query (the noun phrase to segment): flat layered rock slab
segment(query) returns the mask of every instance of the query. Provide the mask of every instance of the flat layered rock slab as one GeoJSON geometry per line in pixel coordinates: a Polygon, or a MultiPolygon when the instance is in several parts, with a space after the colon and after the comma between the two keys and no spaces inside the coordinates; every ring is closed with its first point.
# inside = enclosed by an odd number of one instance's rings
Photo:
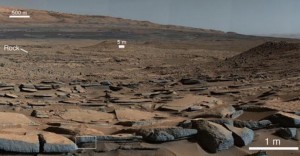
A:
{"type": "Polygon", "coordinates": [[[80,122],[91,122],[102,121],[106,121],[110,120],[115,119],[115,116],[113,114],[102,112],[92,110],[78,109],[68,109],[68,110],[61,115],[60,115],[63,119],[75,121],[80,122]]]}
{"type": "Polygon", "coordinates": [[[47,111],[39,110],[33,110],[33,113],[32,111],[31,116],[33,116],[37,118],[49,118],[49,115],[47,111]]]}
{"type": "Polygon", "coordinates": [[[241,128],[246,127],[253,130],[263,129],[268,127],[272,125],[272,122],[268,120],[255,121],[251,121],[250,119],[250,121],[234,120],[233,122],[235,127],[237,127],[241,128]]]}
{"type": "Polygon", "coordinates": [[[193,118],[236,118],[242,114],[243,112],[242,110],[236,111],[234,107],[229,105],[221,105],[219,106],[214,108],[196,111],[194,112],[188,112],[184,114],[187,116],[193,118]]]}
{"type": "Polygon", "coordinates": [[[120,142],[136,141],[138,141],[142,140],[142,136],[138,136],[131,134],[119,134],[115,135],[102,135],[96,136],[97,140],[101,142],[101,141],[105,141],[120,142]]]}
{"type": "Polygon", "coordinates": [[[0,91],[4,91],[13,90],[16,88],[14,87],[0,87],[0,91]]]}
{"type": "Polygon", "coordinates": [[[35,85],[34,85],[37,90],[51,90],[52,89],[52,85],[42,84],[37,84],[35,85]]]}
{"type": "Polygon", "coordinates": [[[0,82],[0,88],[10,87],[14,87],[16,85],[14,84],[8,83],[4,83],[0,82]]]}
{"type": "Polygon", "coordinates": [[[45,129],[45,131],[50,132],[56,133],[54,132],[61,132],[59,133],[64,134],[76,136],[93,136],[104,135],[104,133],[102,131],[95,129],[83,126],[82,127],[80,126],[64,125],[62,125],[58,127],[56,126],[52,126],[45,129]]]}
{"type": "Polygon", "coordinates": [[[22,88],[21,91],[26,92],[37,92],[38,90],[37,89],[29,88],[22,88]]]}
{"type": "Polygon", "coordinates": [[[176,100],[173,101],[162,106],[161,108],[164,109],[178,111],[180,112],[189,108],[193,106],[193,105],[204,104],[219,104],[223,103],[218,99],[213,97],[204,96],[200,96],[188,94],[184,98],[176,100]]]}
{"type": "MultiPolygon", "coordinates": [[[[97,152],[106,152],[119,150],[119,149],[128,151],[133,150],[138,150],[151,151],[158,150],[158,148],[156,147],[146,147],[148,146],[138,142],[126,143],[126,144],[111,142],[100,142],[98,143],[97,144],[97,152]]],[[[148,152],[147,153],[148,155],[148,152]]]]}
{"type": "Polygon", "coordinates": [[[64,83],[59,81],[49,80],[44,80],[40,82],[43,84],[66,84],[64,83]]]}
{"type": "Polygon", "coordinates": [[[62,100],[64,101],[59,101],[60,103],[71,104],[80,104],[81,102],[81,100],[62,100]]]}
{"type": "Polygon", "coordinates": [[[26,92],[37,92],[38,91],[33,84],[21,84],[20,87],[21,91],[26,92]]]}
{"type": "Polygon", "coordinates": [[[279,123],[281,125],[285,127],[293,127],[300,128],[300,116],[295,114],[287,113],[283,112],[279,112],[275,114],[270,117],[270,120],[275,123],[279,123]]]}
{"type": "Polygon", "coordinates": [[[115,112],[116,116],[119,121],[133,121],[148,120],[153,118],[154,116],[155,118],[155,114],[153,113],[137,110],[129,109],[128,109],[117,109],[119,110],[115,110],[115,112]]]}
{"type": "Polygon", "coordinates": [[[61,87],[56,90],[59,91],[67,93],[72,93],[72,90],[70,88],[66,87],[61,87]]]}
{"type": "Polygon", "coordinates": [[[215,90],[217,91],[212,91],[210,92],[212,96],[213,95],[219,95],[234,94],[238,94],[241,92],[238,90],[215,90]]]}
{"type": "Polygon", "coordinates": [[[6,92],[5,97],[12,98],[18,98],[18,96],[14,94],[8,93],[7,94],[6,92]]]}
{"type": "Polygon", "coordinates": [[[4,112],[0,112],[0,126],[13,125],[35,125],[36,123],[29,119],[29,118],[22,114],[16,113],[4,112]]]}
{"type": "Polygon", "coordinates": [[[197,130],[195,129],[187,129],[180,127],[169,127],[165,128],[155,128],[143,129],[139,132],[143,137],[146,140],[152,142],[162,142],[173,141],[182,138],[189,138],[197,134],[197,130]]]}
{"type": "Polygon", "coordinates": [[[143,99],[114,99],[116,100],[111,100],[112,103],[123,104],[133,104],[142,103],[153,102],[151,100],[143,99]]]}
{"type": "Polygon", "coordinates": [[[41,98],[54,97],[55,97],[55,94],[36,94],[31,96],[34,96],[32,97],[41,98]]]}
{"type": "Polygon", "coordinates": [[[58,135],[54,133],[43,133],[42,132],[41,137],[44,143],[43,150],[43,152],[48,153],[58,153],[69,152],[76,151],[78,148],[76,144],[74,142],[67,138],[61,135],[58,135]]]}
{"type": "Polygon", "coordinates": [[[42,101],[39,101],[35,102],[28,102],[27,105],[32,106],[44,106],[48,105],[48,104],[42,101]]]}
{"type": "Polygon", "coordinates": [[[101,103],[92,102],[90,103],[81,103],[80,106],[93,107],[106,106],[107,106],[107,103],[103,103],[105,102],[101,103]]]}
{"type": "Polygon", "coordinates": [[[300,100],[296,100],[284,101],[283,99],[277,98],[273,98],[275,99],[268,100],[266,101],[264,106],[271,109],[280,111],[289,112],[300,111],[300,106],[299,108],[300,102],[300,100]],[[289,107],[286,107],[287,106],[289,107]]]}
{"type": "Polygon", "coordinates": [[[30,153],[39,153],[40,147],[40,145],[38,135],[26,135],[8,134],[0,134],[0,149],[4,151],[11,152],[30,153]]]}

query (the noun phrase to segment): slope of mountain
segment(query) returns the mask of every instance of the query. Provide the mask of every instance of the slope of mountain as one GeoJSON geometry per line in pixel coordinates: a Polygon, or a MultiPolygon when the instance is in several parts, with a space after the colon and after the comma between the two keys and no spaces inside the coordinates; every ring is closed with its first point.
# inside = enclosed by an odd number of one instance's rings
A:
{"type": "Polygon", "coordinates": [[[0,22],[4,25],[12,25],[22,27],[25,25],[37,25],[41,26],[43,25],[49,26],[49,24],[54,25],[67,25],[74,26],[74,24],[82,26],[87,25],[92,28],[95,27],[108,27],[112,28],[116,27],[120,28],[121,27],[133,27],[137,28],[168,29],[177,30],[194,31],[206,33],[212,33],[221,34],[225,33],[221,31],[193,28],[180,26],[168,25],[161,25],[146,21],[141,21],[126,19],[112,17],[106,16],[94,16],[82,15],[62,13],[50,11],[37,10],[27,9],[14,8],[8,7],[0,7],[0,22]],[[25,12],[32,17],[29,19],[12,19],[8,18],[13,10],[27,11],[25,12]]]}
{"type": "Polygon", "coordinates": [[[266,42],[262,44],[248,50],[237,55],[227,59],[219,65],[224,69],[231,69],[232,72],[239,73],[243,73],[249,75],[250,77],[257,76],[256,74],[258,73],[270,76],[289,76],[287,75],[294,76],[299,76],[300,66],[299,67],[300,51],[300,46],[299,42],[297,43],[281,41],[279,42],[266,42]]]}

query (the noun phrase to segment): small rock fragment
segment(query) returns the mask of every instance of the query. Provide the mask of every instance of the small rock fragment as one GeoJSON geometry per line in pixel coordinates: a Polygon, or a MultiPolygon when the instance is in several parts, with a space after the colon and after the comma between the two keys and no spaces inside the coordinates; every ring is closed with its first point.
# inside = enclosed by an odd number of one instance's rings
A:
{"type": "Polygon", "coordinates": [[[32,111],[31,116],[33,116],[39,118],[49,118],[49,116],[47,112],[46,111],[38,110],[33,110],[33,113],[32,111]]]}
{"type": "Polygon", "coordinates": [[[190,85],[199,84],[200,82],[200,81],[196,79],[184,78],[179,81],[184,85],[190,85]]]}
{"type": "Polygon", "coordinates": [[[100,82],[101,85],[109,86],[113,84],[109,81],[107,80],[100,82]]]}
{"type": "Polygon", "coordinates": [[[239,110],[235,112],[230,115],[230,118],[235,119],[242,115],[244,112],[243,110],[239,110]]]}
{"type": "Polygon", "coordinates": [[[77,85],[73,88],[79,93],[83,93],[86,92],[84,88],[79,85],[77,85]]]}
{"type": "Polygon", "coordinates": [[[115,91],[119,91],[123,89],[121,86],[111,86],[113,85],[109,86],[110,90],[115,91]]]}

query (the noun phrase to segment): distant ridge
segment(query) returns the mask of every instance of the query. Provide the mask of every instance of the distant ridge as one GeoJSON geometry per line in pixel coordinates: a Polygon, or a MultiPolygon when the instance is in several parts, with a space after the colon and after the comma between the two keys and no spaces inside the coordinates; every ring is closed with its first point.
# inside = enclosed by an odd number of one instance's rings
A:
{"type": "Polygon", "coordinates": [[[206,33],[221,34],[225,34],[224,32],[215,30],[196,28],[186,27],[182,26],[168,25],[163,25],[154,23],[147,21],[142,21],[127,19],[112,17],[106,16],[84,15],[73,14],[39,10],[27,9],[7,7],[0,7],[0,22],[7,25],[16,24],[21,24],[19,23],[26,24],[65,24],[63,25],[70,24],[86,24],[93,25],[97,27],[129,27],[133,26],[142,28],[163,29],[194,31],[206,33]],[[13,9],[22,10],[26,10],[31,17],[30,19],[21,19],[23,20],[15,19],[9,19],[8,17],[13,9]]]}

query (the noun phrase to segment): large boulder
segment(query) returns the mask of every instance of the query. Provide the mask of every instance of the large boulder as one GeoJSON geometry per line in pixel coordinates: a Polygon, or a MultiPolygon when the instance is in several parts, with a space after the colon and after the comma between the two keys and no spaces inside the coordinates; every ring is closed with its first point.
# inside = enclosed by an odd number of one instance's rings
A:
{"type": "Polygon", "coordinates": [[[14,134],[2,133],[4,134],[0,134],[0,150],[10,152],[30,153],[39,153],[40,147],[39,138],[38,140],[38,135],[30,134],[26,135],[22,135],[14,134]]]}
{"type": "Polygon", "coordinates": [[[197,134],[197,130],[195,129],[185,129],[181,127],[169,127],[167,128],[154,128],[144,129],[140,130],[139,134],[141,134],[145,140],[146,140],[150,142],[160,142],[173,141],[182,138],[187,138],[193,136],[197,134]]]}
{"type": "Polygon", "coordinates": [[[228,149],[234,145],[234,139],[232,135],[232,132],[228,130],[224,127],[223,126],[209,121],[201,120],[192,120],[192,126],[198,130],[198,141],[201,146],[206,150],[209,152],[213,153],[217,153],[215,152],[220,151],[228,149]]]}
{"type": "Polygon", "coordinates": [[[245,127],[243,128],[238,128],[231,125],[225,124],[225,127],[233,133],[234,141],[234,143],[235,145],[240,147],[245,146],[249,144],[253,141],[254,137],[254,131],[250,129],[245,127]]]}
{"type": "Polygon", "coordinates": [[[72,141],[65,137],[61,135],[55,134],[56,133],[43,132],[45,133],[41,133],[40,136],[42,140],[43,144],[43,152],[48,153],[58,153],[69,152],[76,151],[78,148],[76,144],[72,141]]]}
{"type": "Polygon", "coordinates": [[[277,123],[284,127],[295,127],[300,128],[300,116],[299,116],[295,114],[287,113],[283,112],[279,112],[269,117],[270,119],[273,123],[277,123]]]}

